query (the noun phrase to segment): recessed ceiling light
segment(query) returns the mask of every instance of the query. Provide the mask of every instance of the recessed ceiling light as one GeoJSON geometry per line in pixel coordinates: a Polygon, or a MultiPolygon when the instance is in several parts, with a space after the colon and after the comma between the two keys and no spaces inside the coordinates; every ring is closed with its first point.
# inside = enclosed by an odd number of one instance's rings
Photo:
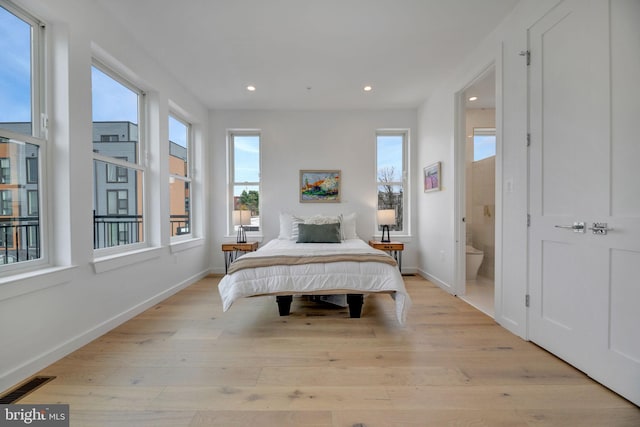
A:
{"type": "Polygon", "coordinates": [[[478,99],[476,96],[473,96],[468,99],[470,101],[474,101],[478,99]]]}
{"type": "Polygon", "coordinates": [[[365,86],[364,86],[363,90],[366,92],[372,91],[372,86],[368,85],[367,85],[365,86]]]}
{"type": "Polygon", "coordinates": [[[252,92],[256,90],[256,87],[253,85],[248,85],[246,88],[247,90],[252,92]]]}

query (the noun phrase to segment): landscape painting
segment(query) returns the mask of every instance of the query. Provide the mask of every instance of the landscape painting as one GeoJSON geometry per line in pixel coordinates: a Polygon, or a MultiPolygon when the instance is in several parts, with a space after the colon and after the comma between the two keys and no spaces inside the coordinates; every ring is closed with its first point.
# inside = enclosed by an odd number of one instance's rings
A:
{"type": "Polygon", "coordinates": [[[313,202],[340,202],[340,193],[341,171],[337,170],[300,170],[300,202],[304,203],[313,202]]]}

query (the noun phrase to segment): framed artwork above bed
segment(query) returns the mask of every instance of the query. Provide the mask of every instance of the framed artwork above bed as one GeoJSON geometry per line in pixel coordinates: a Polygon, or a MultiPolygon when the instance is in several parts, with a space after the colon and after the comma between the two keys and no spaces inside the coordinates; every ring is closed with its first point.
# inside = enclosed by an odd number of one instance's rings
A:
{"type": "Polygon", "coordinates": [[[300,170],[300,179],[299,183],[300,199],[300,203],[339,203],[341,195],[341,170],[300,170]]]}

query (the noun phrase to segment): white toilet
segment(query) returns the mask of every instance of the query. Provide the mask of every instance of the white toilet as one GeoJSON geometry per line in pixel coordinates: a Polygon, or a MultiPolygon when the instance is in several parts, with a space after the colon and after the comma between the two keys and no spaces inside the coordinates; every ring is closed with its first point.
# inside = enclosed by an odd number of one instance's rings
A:
{"type": "Polygon", "coordinates": [[[483,260],[484,253],[470,245],[466,245],[466,280],[476,280],[478,270],[483,260]]]}

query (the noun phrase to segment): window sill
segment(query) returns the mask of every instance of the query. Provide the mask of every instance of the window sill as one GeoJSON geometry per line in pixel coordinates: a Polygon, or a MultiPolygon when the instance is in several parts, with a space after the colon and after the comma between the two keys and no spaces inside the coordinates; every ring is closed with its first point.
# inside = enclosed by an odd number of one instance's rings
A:
{"type": "Polygon", "coordinates": [[[117,269],[149,260],[160,257],[161,252],[161,248],[153,247],[155,248],[149,248],[111,255],[95,259],[92,263],[95,273],[98,274],[112,270],[117,269]]]}
{"type": "Polygon", "coordinates": [[[0,301],[12,298],[29,293],[38,291],[66,283],[70,281],[72,276],[73,272],[77,267],[73,266],[67,266],[63,267],[48,267],[33,271],[18,274],[6,277],[0,278],[0,301]]]}
{"type": "Polygon", "coordinates": [[[172,242],[170,246],[170,250],[172,254],[175,253],[191,249],[197,247],[204,246],[204,238],[193,238],[187,240],[172,242]]]}

